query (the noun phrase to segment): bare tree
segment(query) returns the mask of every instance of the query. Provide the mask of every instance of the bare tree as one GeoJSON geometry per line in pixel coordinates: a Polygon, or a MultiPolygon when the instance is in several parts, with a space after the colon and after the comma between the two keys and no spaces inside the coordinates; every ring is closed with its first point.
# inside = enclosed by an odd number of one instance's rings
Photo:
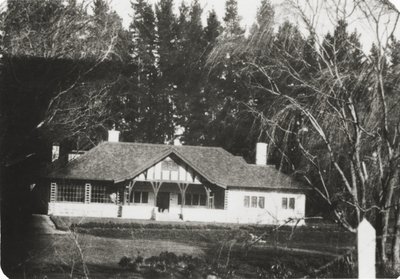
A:
{"type": "MultiPolygon", "coordinates": [[[[36,85],[40,91],[35,93],[38,98],[46,97],[38,109],[42,117],[37,123],[36,128],[53,132],[57,129],[67,132],[63,135],[69,137],[79,134],[88,134],[89,128],[93,130],[103,125],[106,117],[107,101],[115,78],[101,81],[88,81],[88,76],[98,70],[99,66],[112,60],[122,60],[124,55],[119,46],[125,38],[120,18],[112,11],[108,7],[107,1],[99,0],[91,7],[88,1],[19,1],[9,0],[1,13],[1,41],[1,45],[4,55],[3,60],[8,61],[6,71],[15,71],[14,66],[15,58],[25,60],[41,58],[39,62],[48,66],[39,68],[43,76],[47,76],[48,84],[36,85]],[[52,86],[50,93],[43,94],[47,89],[52,86]],[[64,71],[58,70],[61,66],[65,62],[64,71]],[[90,8],[94,10],[93,15],[87,12],[90,8]]],[[[15,82],[20,82],[26,78],[25,73],[14,72],[15,82]]]]}
{"type": "MultiPolygon", "coordinates": [[[[294,173],[300,174],[307,183],[323,198],[338,221],[351,232],[355,232],[359,222],[365,217],[375,221],[379,241],[378,246],[380,258],[385,265],[391,262],[394,269],[400,270],[399,239],[399,227],[389,220],[391,215],[399,222],[399,197],[400,147],[399,133],[400,101],[400,90],[399,83],[389,61],[390,43],[398,27],[400,13],[385,1],[362,0],[346,1],[308,1],[288,0],[287,4],[300,19],[308,37],[290,46],[286,42],[298,37],[297,33],[289,32],[284,44],[278,43],[280,38],[272,34],[271,21],[258,26],[258,30],[244,43],[239,44],[235,50],[239,57],[247,56],[243,61],[242,74],[250,75],[252,90],[260,90],[273,97],[270,108],[261,110],[250,102],[246,105],[260,119],[265,133],[269,136],[271,143],[277,143],[291,137],[296,141],[295,147],[301,155],[301,163],[291,162],[290,148],[278,149],[294,173]],[[358,42],[356,33],[346,34],[345,23],[350,18],[375,36],[373,54],[367,53],[358,42]],[[338,26],[333,36],[322,37],[318,28],[318,15],[329,18],[334,26],[338,26]],[[390,237],[390,230],[396,236],[391,244],[390,255],[388,259],[386,246],[390,237]],[[306,59],[305,52],[306,48],[312,59],[306,59]]],[[[220,54],[232,47],[222,44],[210,55],[210,64],[220,63],[220,54]]]]}

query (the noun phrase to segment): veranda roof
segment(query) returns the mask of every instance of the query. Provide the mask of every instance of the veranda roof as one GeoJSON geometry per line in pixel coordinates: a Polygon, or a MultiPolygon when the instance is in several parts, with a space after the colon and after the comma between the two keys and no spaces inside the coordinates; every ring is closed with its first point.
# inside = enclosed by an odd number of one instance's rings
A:
{"type": "Polygon", "coordinates": [[[251,188],[262,188],[296,190],[306,190],[307,188],[292,177],[282,173],[277,170],[272,166],[262,166],[247,164],[242,157],[235,156],[220,147],[182,146],[155,144],[129,143],[119,142],[103,142],[78,158],[70,162],[65,166],[52,171],[48,176],[49,178],[66,179],[97,180],[119,182],[134,178],[153,165],[173,154],[190,166],[202,177],[211,183],[224,188],[230,187],[251,188]]]}

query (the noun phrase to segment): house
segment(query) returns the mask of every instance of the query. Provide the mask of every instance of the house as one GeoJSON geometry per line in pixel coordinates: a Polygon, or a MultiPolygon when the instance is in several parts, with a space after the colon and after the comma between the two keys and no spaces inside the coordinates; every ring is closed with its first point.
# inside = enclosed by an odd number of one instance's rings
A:
{"type": "Polygon", "coordinates": [[[248,164],[242,157],[234,156],[220,147],[182,146],[118,142],[118,131],[109,131],[109,141],[100,144],[62,167],[55,169],[47,176],[50,181],[48,214],[54,215],[108,217],[143,219],[170,220],[270,224],[281,224],[290,218],[300,219],[305,216],[306,187],[289,176],[280,172],[273,166],[267,165],[267,143],[257,143],[256,164],[248,164]]]}

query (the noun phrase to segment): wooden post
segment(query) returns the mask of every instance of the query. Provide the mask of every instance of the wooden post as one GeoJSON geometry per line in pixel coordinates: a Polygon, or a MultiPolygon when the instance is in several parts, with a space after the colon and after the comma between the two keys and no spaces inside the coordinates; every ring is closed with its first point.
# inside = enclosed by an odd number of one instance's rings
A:
{"type": "Polygon", "coordinates": [[[364,218],[359,225],[357,231],[357,236],[358,244],[357,242],[358,256],[358,278],[375,278],[376,276],[375,263],[376,251],[376,234],[375,230],[371,224],[364,218]]]}
{"type": "Polygon", "coordinates": [[[163,182],[154,182],[152,181],[150,182],[153,189],[154,195],[154,206],[157,207],[157,198],[159,190],[163,182]]]}
{"type": "Polygon", "coordinates": [[[180,190],[181,194],[181,214],[183,220],[183,208],[185,201],[185,197],[186,191],[189,185],[189,183],[178,183],[178,186],[180,190]]]}
{"type": "Polygon", "coordinates": [[[202,186],[204,187],[206,194],[206,204],[207,208],[211,208],[209,202],[211,189],[208,187],[204,185],[202,186]]]}
{"type": "Polygon", "coordinates": [[[130,197],[134,186],[136,182],[136,180],[131,180],[129,184],[125,187],[127,188],[126,191],[126,203],[129,204],[130,204],[130,197]]]}

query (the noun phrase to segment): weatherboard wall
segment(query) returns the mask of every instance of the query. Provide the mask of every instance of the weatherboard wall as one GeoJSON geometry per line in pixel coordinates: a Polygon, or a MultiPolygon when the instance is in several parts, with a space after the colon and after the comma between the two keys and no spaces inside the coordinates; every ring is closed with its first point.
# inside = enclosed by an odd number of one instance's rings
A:
{"type": "Polygon", "coordinates": [[[301,220],[300,224],[304,223],[305,211],[305,195],[300,193],[288,193],[264,191],[257,191],[238,189],[229,189],[229,192],[227,196],[226,209],[230,214],[230,222],[239,223],[249,223],[272,224],[281,224],[290,218],[301,220]],[[291,198],[294,199],[294,209],[289,208],[289,202],[291,198]],[[287,198],[287,205],[285,209],[282,205],[282,199],[287,198]],[[256,197],[256,206],[252,206],[252,199],[256,197]],[[263,207],[260,207],[260,198],[264,198],[263,207]],[[250,201],[246,202],[247,196],[250,201]]]}

